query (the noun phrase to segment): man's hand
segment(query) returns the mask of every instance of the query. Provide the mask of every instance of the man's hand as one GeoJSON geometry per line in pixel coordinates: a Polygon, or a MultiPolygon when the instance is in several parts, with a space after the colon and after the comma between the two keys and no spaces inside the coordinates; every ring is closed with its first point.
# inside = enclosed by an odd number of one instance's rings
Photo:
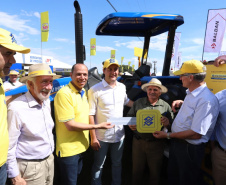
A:
{"type": "Polygon", "coordinates": [[[137,126],[135,125],[128,125],[129,127],[132,131],[136,131],[137,130],[137,126]]]}
{"type": "Polygon", "coordinates": [[[226,55],[222,55],[222,56],[217,57],[214,62],[213,65],[217,67],[219,67],[219,65],[224,64],[226,64],[226,55]]]}
{"type": "Polygon", "coordinates": [[[182,103],[183,105],[183,100],[176,100],[172,102],[172,110],[174,113],[178,111],[176,109],[181,107],[182,103]]]}
{"type": "Polygon", "coordinates": [[[161,116],[161,123],[162,123],[164,127],[168,127],[169,125],[169,119],[167,117],[163,116],[162,118],[161,116]]]}
{"type": "Polygon", "coordinates": [[[99,141],[96,139],[91,139],[91,147],[94,151],[98,151],[99,149],[100,148],[101,148],[99,141]]]}
{"type": "Polygon", "coordinates": [[[155,131],[153,134],[154,137],[160,139],[167,138],[167,133],[162,131],[155,131]]]}
{"type": "Polygon", "coordinates": [[[21,179],[20,175],[17,176],[13,178],[11,178],[11,181],[13,185],[26,185],[26,181],[22,178],[21,179]]]}
{"type": "Polygon", "coordinates": [[[107,122],[103,122],[99,124],[97,124],[98,129],[109,129],[114,127],[115,125],[110,124],[112,123],[107,122]]]}

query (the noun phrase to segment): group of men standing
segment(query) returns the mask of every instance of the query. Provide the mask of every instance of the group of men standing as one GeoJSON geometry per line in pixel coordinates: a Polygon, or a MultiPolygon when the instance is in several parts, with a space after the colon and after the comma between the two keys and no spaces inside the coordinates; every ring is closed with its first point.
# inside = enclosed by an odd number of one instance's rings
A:
{"type": "MultiPolygon", "coordinates": [[[[92,169],[92,185],[101,184],[102,170],[108,151],[110,151],[112,166],[112,185],[121,185],[121,163],[125,135],[123,126],[115,126],[106,121],[111,118],[119,118],[123,116],[123,108],[125,104],[131,108],[127,116],[136,116],[136,112],[141,109],[158,109],[162,115],[161,122],[164,127],[163,131],[157,131],[152,134],[141,134],[136,131],[136,126],[129,126],[134,133],[133,144],[133,184],[140,184],[146,163],[148,164],[150,175],[150,183],[158,185],[160,181],[160,177],[165,138],[171,139],[168,170],[168,176],[169,184],[176,185],[199,184],[201,162],[204,154],[204,147],[212,135],[216,141],[216,146],[212,153],[213,173],[216,184],[220,185],[225,182],[226,158],[226,119],[225,115],[226,97],[226,89],[214,95],[210,92],[204,81],[206,73],[205,66],[200,62],[195,60],[185,61],[180,70],[175,72],[175,75],[179,75],[184,87],[188,88],[187,95],[184,100],[174,101],[171,108],[167,103],[159,98],[161,94],[167,92],[167,88],[158,80],[154,78],[149,82],[141,86],[142,90],[147,92],[147,96],[134,102],[128,99],[125,86],[117,81],[119,70],[119,63],[114,59],[107,59],[103,65],[104,79],[90,89],[87,94],[84,87],[88,79],[88,68],[83,64],[76,64],[72,67],[70,83],[59,90],[54,100],[54,107],[56,124],[56,151],[57,161],[59,165],[61,184],[68,185],[75,185],[77,181],[77,176],[80,172],[82,167],[82,153],[89,148],[89,129],[91,138],[91,146],[94,151],[94,163],[92,169]],[[181,107],[175,119],[172,112],[177,107],[181,107]]],[[[4,185],[8,174],[12,184],[30,185],[53,184],[54,168],[54,158],[52,154],[54,150],[53,128],[54,124],[51,114],[49,97],[53,86],[53,80],[61,77],[52,72],[49,66],[45,64],[36,64],[29,67],[28,76],[23,77],[19,80],[27,85],[28,91],[8,104],[8,112],[1,78],[0,82],[0,138],[0,185],[4,185]]],[[[15,61],[14,56],[15,52],[29,53],[30,49],[17,45],[14,36],[4,29],[0,29],[0,73],[1,77],[8,74],[10,67],[15,61]]],[[[225,62],[226,58],[222,57],[216,59],[216,64],[225,62]]]]}

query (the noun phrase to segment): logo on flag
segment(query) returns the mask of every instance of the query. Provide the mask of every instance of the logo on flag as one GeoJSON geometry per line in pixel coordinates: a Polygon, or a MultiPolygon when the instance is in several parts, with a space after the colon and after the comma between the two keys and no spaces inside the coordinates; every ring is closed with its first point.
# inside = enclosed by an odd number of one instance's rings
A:
{"type": "Polygon", "coordinates": [[[49,24],[47,23],[43,23],[42,26],[42,30],[45,31],[49,31],[49,24]]]}

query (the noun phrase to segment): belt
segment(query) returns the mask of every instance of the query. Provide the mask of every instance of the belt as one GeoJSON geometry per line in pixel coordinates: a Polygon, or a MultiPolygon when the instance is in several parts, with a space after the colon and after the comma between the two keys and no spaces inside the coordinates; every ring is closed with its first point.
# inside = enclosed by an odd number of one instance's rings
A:
{"type": "Polygon", "coordinates": [[[217,142],[217,144],[218,148],[224,152],[225,154],[226,152],[226,150],[220,146],[219,142],[217,142]]]}
{"type": "Polygon", "coordinates": [[[50,156],[48,156],[42,159],[21,159],[24,160],[29,161],[40,162],[45,160],[50,156]]]}

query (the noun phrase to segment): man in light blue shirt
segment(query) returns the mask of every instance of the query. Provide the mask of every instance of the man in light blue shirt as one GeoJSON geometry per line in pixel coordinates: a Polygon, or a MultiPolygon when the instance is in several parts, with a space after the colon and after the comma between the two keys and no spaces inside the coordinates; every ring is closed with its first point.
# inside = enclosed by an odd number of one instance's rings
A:
{"type": "MultiPolygon", "coordinates": [[[[226,181],[226,89],[223,90],[215,94],[219,102],[219,106],[220,106],[219,110],[219,114],[216,125],[214,135],[213,135],[215,139],[215,145],[212,150],[212,165],[213,169],[212,170],[214,181],[216,185],[224,185],[226,181]]],[[[215,59],[214,64],[217,67],[223,64],[225,65],[226,61],[226,55],[222,55],[224,56],[220,56],[215,59]]]]}
{"type": "Polygon", "coordinates": [[[205,70],[205,66],[199,61],[195,60],[191,60],[183,63],[182,68],[178,71],[174,72],[175,75],[179,75],[184,87],[188,88],[187,95],[184,100],[185,101],[179,100],[172,102],[172,110],[175,111],[175,107],[181,107],[172,125],[172,133],[165,133],[160,131],[156,131],[153,135],[157,138],[172,138],[171,142],[169,158],[168,171],[168,177],[170,185],[200,185],[200,170],[201,164],[204,154],[204,148],[205,144],[209,139],[213,132],[216,122],[219,111],[219,106],[218,101],[214,94],[208,89],[204,81],[206,74],[205,70]]]}

